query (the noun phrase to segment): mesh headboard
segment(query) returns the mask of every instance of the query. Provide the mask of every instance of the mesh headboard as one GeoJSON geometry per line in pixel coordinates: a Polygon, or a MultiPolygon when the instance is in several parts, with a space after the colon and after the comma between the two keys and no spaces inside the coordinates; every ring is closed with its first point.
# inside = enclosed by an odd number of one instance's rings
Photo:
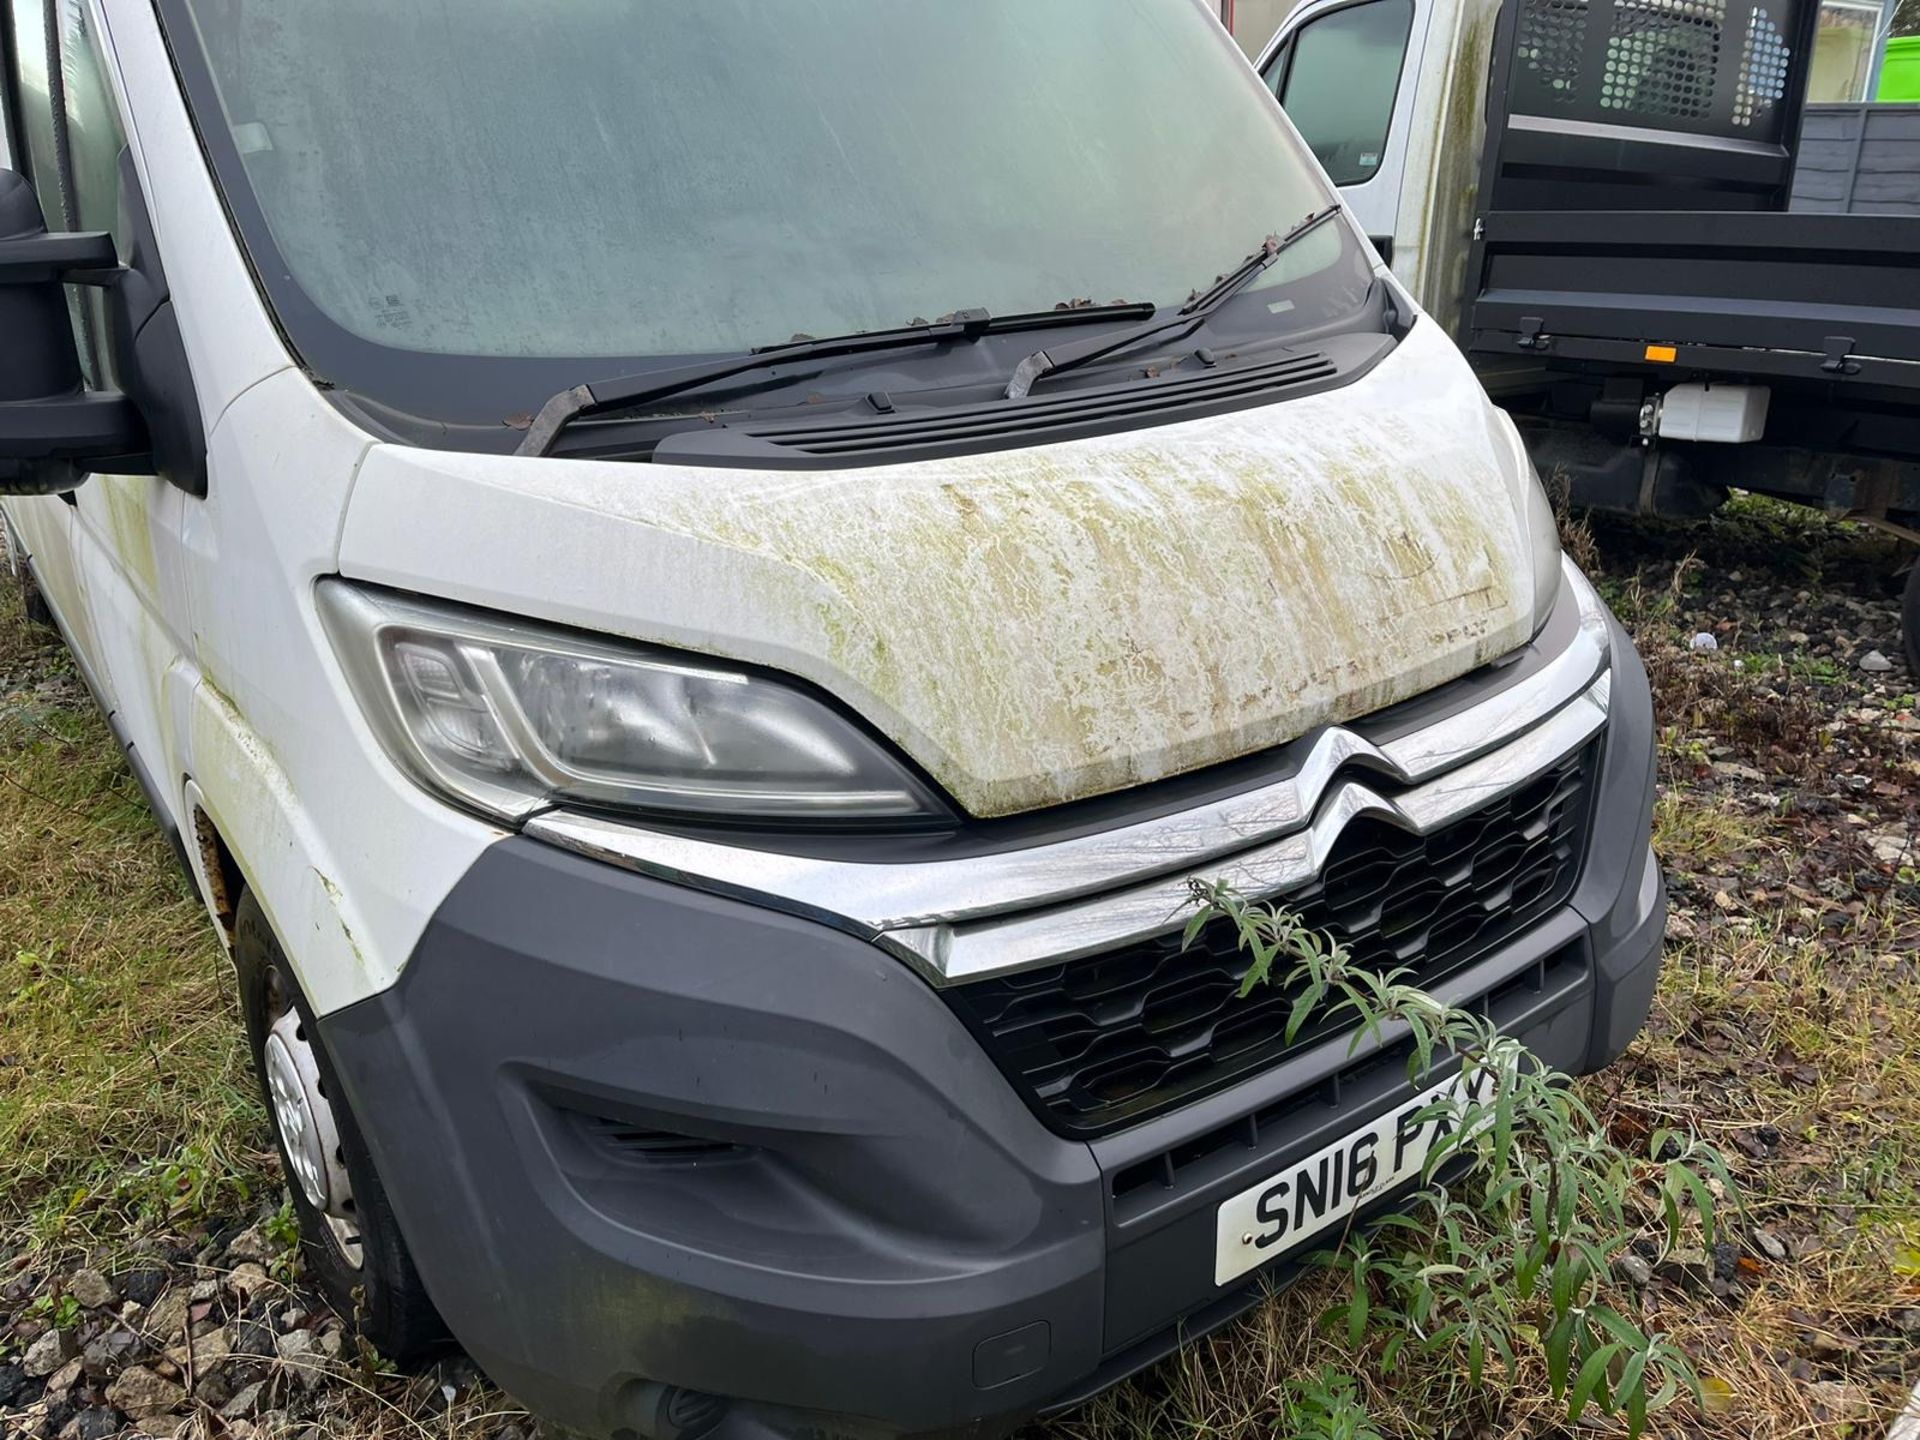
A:
{"type": "Polygon", "coordinates": [[[1780,22],[1792,4],[1777,0],[1518,0],[1512,92],[1513,112],[1775,141],[1790,69],[1789,29],[1780,22]]]}
{"type": "Polygon", "coordinates": [[[1489,107],[1489,166],[1483,191],[1495,209],[1769,209],[1784,205],[1818,0],[1505,0],[1489,107]]]}

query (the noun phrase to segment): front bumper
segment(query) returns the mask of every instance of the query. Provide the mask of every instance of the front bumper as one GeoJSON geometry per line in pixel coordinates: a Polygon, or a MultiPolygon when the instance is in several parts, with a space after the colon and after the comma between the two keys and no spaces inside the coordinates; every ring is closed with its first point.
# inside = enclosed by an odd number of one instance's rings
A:
{"type": "MultiPolygon", "coordinates": [[[[598,1435],[655,1433],[662,1384],[727,1399],[714,1434],[988,1432],[1091,1393],[1258,1300],[1261,1273],[1222,1291],[1210,1283],[1217,1202],[1386,1110],[1409,1094],[1403,1065],[1357,1066],[1341,1038],[1172,1112],[1094,1142],[1067,1139],[1042,1124],[922,975],[869,941],[796,915],[626,871],[519,837],[493,846],[443,904],[397,987],[320,1022],[424,1279],[453,1331],[492,1377],[547,1418],[598,1435]],[[711,1143],[692,1157],[648,1138],[658,1131],[711,1143]]],[[[1624,636],[1615,635],[1611,704],[1586,862],[1570,903],[1441,987],[1449,999],[1479,1000],[1551,1065],[1576,1072],[1599,1067],[1626,1047],[1650,1007],[1664,918],[1664,890],[1649,848],[1653,728],[1645,677],[1624,636]]]]}

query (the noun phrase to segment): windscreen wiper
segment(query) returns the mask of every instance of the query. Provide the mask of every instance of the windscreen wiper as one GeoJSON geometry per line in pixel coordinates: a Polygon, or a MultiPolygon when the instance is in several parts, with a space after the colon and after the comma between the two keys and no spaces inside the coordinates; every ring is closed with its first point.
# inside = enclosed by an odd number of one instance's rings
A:
{"type": "Polygon", "coordinates": [[[957,340],[971,341],[990,333],[1058,325],[1150,317],[1158,310],[1152,303],[1118,303],[1107,305],[1076,305],[1048,311],[996,316],[983,309],[959,311],[941,321],[887,330],[803,340],[752,350],[739,355],[577,385],[550,397],[534,418],[515,454],[525,456],[546,456],[562,431],[575,420],[656,401],[724,379],[783,364],[928,345],[957,340]]]}
{"type": "Polygon", "coordinates": [[[1204,292],[1195,296],[1171,320],[1159,321],[1113,335],[1100,336],[1074,344],[1037,352],[1018,365],[1004,393],[1008,399],[1025,399],[1038,379],[1085,365],[1143,341],[1174,330],[1195,328],[1268,268],[1292,245],[1341,211],[1336,202],[1306,217],[1284,234],[1269,236],[1253,254],[1204,292]]]}

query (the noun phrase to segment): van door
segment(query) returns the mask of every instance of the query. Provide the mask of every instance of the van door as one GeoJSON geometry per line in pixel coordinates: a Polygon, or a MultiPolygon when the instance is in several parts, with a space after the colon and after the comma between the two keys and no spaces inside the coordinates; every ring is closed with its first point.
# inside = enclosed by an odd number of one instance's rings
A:
{"type": "MultiPolygon", "coordinates": [[[[51,513],[56,505],[67,519],[68,576],[56,582],[71,589],[53,602],[149,797],[165,807],[161,821],[172,827],[182,806],[167,725],[166,677],[189,651],[182,540],[184,492],[154,475],[94,475],[71,495],[28,503],[48,516],[35,527],[48,552],[56,549],[51,513]]],[[[97,0],[4,0],[9,8],[22,128],[31,136],[46,133],[50,143],[30,146],[29,171],[50,228],[111,231],[123,262],[129,253],[130,226],[123,210],[123,157],[128,145],[111,75],[97,0]]],[[[102,293],[96,288],[68,287],[82,365],[92,388],[119,388],[102,293]]],[[[43,578],[61,565],[34,552],[43,578]]]]}
{"type": "Polygon", "coordinates": [[[1381,255],[1391,263],[1415,86],[1412,81],[1432,5],[1428,0],[1312,0],[1289,19],[1260,63],[1261,74],[1381,255]]]}

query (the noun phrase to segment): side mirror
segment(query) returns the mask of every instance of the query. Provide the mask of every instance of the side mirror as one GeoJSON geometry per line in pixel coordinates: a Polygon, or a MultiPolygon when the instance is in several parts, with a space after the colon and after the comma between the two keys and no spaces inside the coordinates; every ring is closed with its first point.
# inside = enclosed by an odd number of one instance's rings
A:
{"type": "Polygon", "coordinates": [[[135,403],[119,392],[90,391],[85,387],[63,284],[110,284],[119,273],[112,237],[102,232],[48,233],[35,191],[22,175],[0,168],[0,336],[7,337],[0,347],[0,494],[47,494],[76,488],[90,471],[138,459],[149,449],[145,429],[135,403]]]}

